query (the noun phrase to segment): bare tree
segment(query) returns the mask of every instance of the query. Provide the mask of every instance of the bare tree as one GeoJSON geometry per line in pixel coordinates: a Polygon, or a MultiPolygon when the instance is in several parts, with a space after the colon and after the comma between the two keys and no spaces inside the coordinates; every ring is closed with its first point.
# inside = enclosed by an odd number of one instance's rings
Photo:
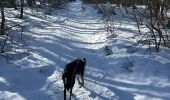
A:
{"type": "Polygon", "coordinates": [[[164,0],[143,0],[143,4],[145,5],[145,8],[140,8],[136,7],[131,11],[128,12],[128,15],[129,13],[131,19],[136,22],[140,35],[141,35],[141,28],[140,26],[144,25],[150,32],[150,34],[148,34],[145,36],[150,38],[147,38],[149,43],[147,44],[151,45],[151,44],[155,45],[156,52],[159,52],[160,50],[160,45],[166,46],[166,43],[168,39],[169,34],[168,34],[166,30],[167,16],[167,12],[166,3],[165,5],[164,0]]]}
{"type": "Polygon", "coordinates": [[[0,0],[1,12],[1,24],[0,35],[4,35],[5,33],[4,28],[5,30],[5,20],[4,7],[4,0],[0,0]]]}
{"type": "Polygon", "coordinates": [[[23,12],[24,4],[24,0],[20,0],[21,4],[20,17],[18,18],[22,19],[23,17],[23,12]]]}

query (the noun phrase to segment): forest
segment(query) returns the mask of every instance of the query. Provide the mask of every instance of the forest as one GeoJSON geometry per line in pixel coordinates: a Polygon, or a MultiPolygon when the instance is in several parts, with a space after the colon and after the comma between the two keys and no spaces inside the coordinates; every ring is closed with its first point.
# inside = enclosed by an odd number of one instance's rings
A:
{"type": "MultiPolygon", "coordinates": [[[[169,74],[170,66],[170,0],[0,0],[0,100],[60,100],[65,99],[65,81],[63,77],[73,76],[73,94],[71,98],[74,100],[170,100],[170,72],[169,74]],[[77,67],[81,63],[84,68],[81,72],[81,83],[79,79],[80,76],[66,74],[69,66],[77,67]]],[[[71,71],[76,73],[77,68],[71,71]]]]}

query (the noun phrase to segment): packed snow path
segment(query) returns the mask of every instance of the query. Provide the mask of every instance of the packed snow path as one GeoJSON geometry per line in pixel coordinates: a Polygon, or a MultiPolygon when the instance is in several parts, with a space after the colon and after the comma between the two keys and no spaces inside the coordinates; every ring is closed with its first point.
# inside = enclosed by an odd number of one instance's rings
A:
{"type": "Polygon", "coordinates": [[[135,29],[135,27],[125,24],[124,26],[122,23],[122,29],[126,31],[124,34],[122,30],[119,31],[122,33],[117,39],[113,39],[113,46],[114,54],[110,56],[106,56],[104,52],[104,47],[108,44],[107,35],[102,28],[104,27],[100,18],[92,7],[88,6],[87,5],[86,10],[82,8],[80,0],[69,4],[66,9],[60,11],[56,11],[52,16],[48,16],[47,21],[40,18],[41,14],[37,14],[34,16],[32,16],[30,11],[26,9],[25,16],[33,22],[27,24],[28,28],[27,29],[28,33],[27,37],[29,46],[31,49],[30,51],[32,55],[29,56],[17,61],[15,64],[7,65],[4,64],[0,71],[0,100],[63,100],[63,83],[61,77],[65,64],[77,58],[87,58],[87,64],[85,72],[85,87],[79,88],[79,86],[76,82],[73,91],[74,96],[71,98],[74,100],[170,100],[170,83],[169,79],[170,77],[169,70],[170,70],[167,66],[170,66],[169,59],[168,53],[164,58],[162,55],[163,52],[158,55],[154,56],[155,55],[146,57],[139,53],[131,55],[136,58],[136,62],[135,66],[138,68],[132,73],[128,72],[122,68],[122,64],[124,64],[124,59],[128,53],[127,47],[131,47],[131,43],[130,45],[129,42],[123,40],[121,36],[125,36],[129,33],[128,29],[135,29]]]}
{"type": "Polygon", "coordinates": [[[53,98],[58,100],[62,98],[63,98],[63,84],[61,78],[61,74],[62,74],[60,70],[62,70],[65,64],[75,59],[76,58],[86,58],[87,62],[86,71],[88,71],[87,75],[84,76],[86,76],[95,73],[91,78],[85,78],[85,87],[83,88],[79,88],[78,84],[76,84],[73,90],[73,95],[74,93],[73,99],[90,100],[99,99],[103,100],[104,99],[111,99],[116,98],[116,95],[114,95],[113,91],[109,89],[101,84],[97,84],[95,83],[95,79],[93,77],[100,78],[104,77],[104,73],[98,69],[92,68],[96,66],[101,67],[99,62],[102,62],[103,58],[102,60],[98,55],[98,51],[99,49],[104,47],[106,43],[106,35],[103,31],[103,25],[99,17],[93,15],[93,13],[88,12],[84,11],[81,7],[81,2],[74,2],[70,3],[66,12],[64,13],[58,13],[57,15],[61,15],[62,21],[60,19],[59,22],[61,21],[61,23],[53,27],[48,27],[51,32],[51,28],[54,28],[53,32],[54,36],[56,36],[59,41],[53,43],[60,45],[59,46],[55,45],[56,49],[52,55],[55,53],[56,57],[53,62],[58,62],[61,64],[55,64],[58,68],[59,69],[55,71],[53,75],[49,77],[49,80],[44,88],[47,91],[49,91],[53,97],[53,98]]]}
{"type": "MultiPolygon", "coordinates": [[[[77,58],[86,58],[87,60],[87,65],[86,70],[87,70],[89,74],[93,74],[94,71],[94,77],[104,77],[104,73],[102,74],[101,75],[100,70],[93,68],[94,66],[103,67],[97,63],[102,62],[103,59],[99,58],[98,55],[98,49],[99,49],[105,46],[106,40],[106,35],[103,31],[103,25],[102,25],[99,17],[93,15],[93,13],[84,11],[81,7],[81,2],[71,2],[65,12],[59,12],[56,14],[57,18],[54,24],[50,26],[44,28],[44,29],[36,31],[37,35],[37,45],[33,43],[31,43],[35,45],[35,49],[37,49],[40,54],[44,56],[39,59],[45,58],[44,61],[49,63],[53,66],[58,70],[54,71],[53,75],[49,77],[46,84],[43,88],[46,91],[51,95],[54,100],[58,100],[63,99],[63,85],[61,77],[62,71],[65,64],[77,58]],[[42,44],[38,43],[40,41],[42,41],[42,44]],[[38,35],[43,35],[41,36],[38,35]]],[[[101,84],[96,84],[94,78],[85,78],[85,88],[79,88],[78,84],[76,84],[73,90],[73,92],[75,96],[72,98],[84,100],[105,99],[112,99],[117,96],[115,96],[112,90],[109,89],[101,84]]]]}

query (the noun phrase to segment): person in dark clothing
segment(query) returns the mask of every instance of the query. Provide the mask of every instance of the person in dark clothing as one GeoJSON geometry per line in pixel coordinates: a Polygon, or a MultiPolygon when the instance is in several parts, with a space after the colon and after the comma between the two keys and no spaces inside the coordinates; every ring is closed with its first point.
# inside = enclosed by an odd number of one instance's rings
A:
{"type": "Polygon", "coordinates": [[[71,100],[72,93],[72,89],[73,89],[75,83],[75,79],[76,75],[80,75],[81,77],[81,83],[79,77],[78,80],[79,85],[81,85],[80,87],[84,86],[84,72],[86,63],[86,59],[84,59],[86,58],[82,59],[79,58],[67,64],[64,69],[64,74],[63,72],[62,77],[64,85],[64,100],[66,100],[66,89],[67,91],[70,90],[70,100],[71,100]]]}

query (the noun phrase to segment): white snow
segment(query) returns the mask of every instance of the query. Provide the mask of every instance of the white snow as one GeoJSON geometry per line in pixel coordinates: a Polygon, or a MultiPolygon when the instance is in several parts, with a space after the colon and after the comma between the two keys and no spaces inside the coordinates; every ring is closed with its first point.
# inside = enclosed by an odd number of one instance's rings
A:
{"type": "MultiPolygon", "coordinates": [[[[137,30],[133,22],[131,22],[119,14],[113,17],[116,24],[115,25],[118,29],[115,31],[118,33],[118,37],[114,38],[110,38],[103,29],[104,26],[100,17],[93,8],[88,4],[85,11],[80,7],[81,1],[77,1],[69,3],[67,9],[60,10],[55,12],[51,15],[47,15],[47,20],[42,19],[42,14],[32,14],[31,10],[27,9],[26,8],[24,16],[29,20],[26,24],[27,25],[26,36],[27,41],[31,50],[31,55],[25,57],[11,64],[6,64],[2,59],[0,67],[0,100],[63,100],[63,85],[61,77],[63,71],[64,65],[78,57],[87,59],[87,64],[85,72],[85,87],[80,88],[76,81],[73,91],[74,96],[71,98],[74,100],[170,100],[170,50],[167,48],[161,48],[161,52],[149,54],[146,50],[147,46],[143,46],[132,54],[132,51],[136,49],[135,44],[136,40],[132,38],[137,30]],[[127,57],[133,61],[134,72],[129,72],[126,68],[130,66],[128,61],[126,59],[127,57]],[[113,54],[107,56],[104,49],[107,44],[113,52],[113,54]],[[119,19],[123,22],[120,27],[119,23],[119,19]]],[[[14,12],[10,11],[10,13],[16,13],[14,10],[14,12]]]]}

